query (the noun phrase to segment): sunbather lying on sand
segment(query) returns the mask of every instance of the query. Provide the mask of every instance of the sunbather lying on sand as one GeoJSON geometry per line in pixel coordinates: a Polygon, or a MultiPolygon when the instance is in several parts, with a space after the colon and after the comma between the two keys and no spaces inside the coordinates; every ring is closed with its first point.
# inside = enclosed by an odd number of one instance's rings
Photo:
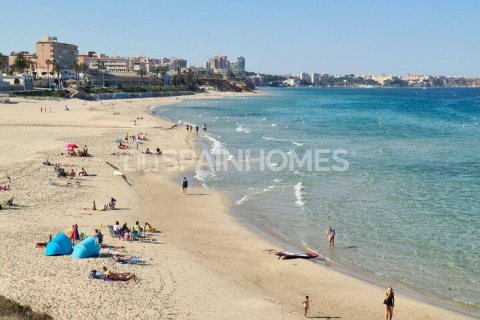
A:
{"type": "Polygon", "coordinates": [[[135,274],[131,273],[122,273],[114,272],[108,269],[104,266],[103,269],[104,278],[109,279],[107,280],[122,281],[126,281],[132,279],[136,279],[136,278],[135,274]]]}
{"type": "Polygon", "coordinates": [[[133,256],[123,256],[113,255],[112,260],[118,263],[125,264],[140,264],[145,263],[139,257],[133,256]]]}

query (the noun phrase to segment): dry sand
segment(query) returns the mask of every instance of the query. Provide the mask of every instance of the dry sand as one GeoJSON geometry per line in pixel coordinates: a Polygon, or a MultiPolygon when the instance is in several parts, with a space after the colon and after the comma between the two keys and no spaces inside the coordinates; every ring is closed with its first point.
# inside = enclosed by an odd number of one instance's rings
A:
{"type": "MultiPolygon", "coordinates": [[[[12,179],[12,190],[0,192],[1,202],[14,195],[17,207],[0,211],[0,294],[31,306],[37,311],[46,312],[58,319],[302,319],[302,298],[308,294],[312,299],[310,316],[321,319],[383,319],[383,302],[384,289],[309,261],[277,260],[274,251],[280,248],[250,231],[229,215],[230,199],[223,194],[212,189],[190,188],[188,196],[184,197],[175,179],[183,171],[193,169],[196,159],[187,157],[180,167],[172,166],[173,162],[180,161],[179,151],[195,149],[195,135],[186,133],[184,127],[176,127],[145,112],[148,106],[173,104],[184,99],[222,98],[223,93],[191,97],[87,102],[76,100],[36,100],[13,99],[14,104],[0,105],[0,129],[2,133],[0,152],[0,178],[9,175],[12,179]],[[102,249],[100,258],[73,260],[69,256],[45,257],[43,249],[35,249],[35,243],[46,241],[49,235],[64,232],[74,223],[90,235],[96,227],[102,229],[108,248],[102,249]],[[162,232],[151,235],[149,242],[127,242],[110,238],[106,226],[116,220],[133,225],[137,219],[142,225],[146,220],[162,232]],[[130,145],[129,157],[110,155],[118,150],[114,142],[126,134],[147,133],[148,140],[139,149],[160,147],[165,154],[160,157],[139,154],[134,145],[130,145]],[[106,266],[118,271],[134,272],[139,280],[123,283],[114,283],[89,279],[89,271],[106,266]],[[56,178],[52,168],[41,165],[48,158],[53,163],[61,163],[78,172],[81,167],[97,176],[79,178],[80,186],[76,186],[73,180],[56,178]],[[61,154],[67,141],[87,146],[93,158],[68,158],[61,154]],[[148,263],[144,266],[114,264],[109,257],[115,253],[140,256],[148,263]],[[103,212],[90,210],[94,199],[101,208],[112,196],[116,198],[118,210],[103,212]],[[126,176],[131,186],[120,177],[112,175],[114,170],[107,162],[117,166],[126,176]],[[48,177],[55,181],[55,186],[47,185],[48,177]],[[41,108],[47,107],[47,113],[39,113],[41,108]],[[71,111],[62,110],[67,103],[71,111]],[[133,119],[143,117],[134,125],[133,119]]],[[[407,297],[397,294],[395,312],[396,319],[464,319],[468,317],[407,297]]]]}

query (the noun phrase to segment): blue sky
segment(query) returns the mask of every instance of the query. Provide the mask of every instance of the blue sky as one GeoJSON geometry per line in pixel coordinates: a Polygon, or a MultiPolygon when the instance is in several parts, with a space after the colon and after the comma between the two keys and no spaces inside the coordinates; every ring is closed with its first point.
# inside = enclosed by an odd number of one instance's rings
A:
{"type": "Polygon", "coordinates": [[[190,64],[200,65],[211,55],[225,55],[232,59],[241,55],[246,57],[247,70],[274,73],[325,72],[334,74],[357,73],[418,73],[480,76],[480,0],[474,0],[397,0],[329,0],[231,0],[186,1],[108,0],[84,1],[48,0],[11,1],[1,6],[0,52],[7,54],[14,50],[34,50],[34,43],[45,35],[56,35],[59,41],[78,44],[80,52],[95,51],[111,55],[130,56],[142,55],[155,57],[174,56],[186,58],[190,64]]]}

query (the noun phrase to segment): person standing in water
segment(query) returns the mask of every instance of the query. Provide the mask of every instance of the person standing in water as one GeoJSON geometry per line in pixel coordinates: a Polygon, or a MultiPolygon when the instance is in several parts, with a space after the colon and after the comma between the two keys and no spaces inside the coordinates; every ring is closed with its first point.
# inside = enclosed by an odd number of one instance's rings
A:
{"type": "Polygon", "coordinates": [[[309,296],[305,296],[305,300],[302,303],[304,311],[304,316],[306,319],[307,315],[309,309],[310,299],[309,301],[309,296]]]}
{"type": "Polygon", "coordinates": [[[334,247],[334,240],[336,232],[334,228],[331,225],[327,230],[327,239],[329,243],[329,247],[334,247]]]}
{"type": "Polygon", "coordinates": [[[197,124],[195,130],[196,128],[196,133],[198,136],[199,131],[199,127],[197,124]]]}
{"type": "Polygon", "coordinates": [[[182,183],[182,191],[185,197],[187,194],[188,182],[185,176],[184,179],[182,183]]]}
{"type": "Polygon", "coordinates": [[[204,123],[202,129],[202,130],[206,132],[207,131],[207,127],[206,123],[204,123]]]}
{"type": "Polygon", "coordinates": [[[388,287],[386,292],[385,294],[385,298],[383,304],[385,304],[386,308],[385,319],[388,320],[392,320],[393,316],[394,300],[394,293],[392,287],[388,287]]]}

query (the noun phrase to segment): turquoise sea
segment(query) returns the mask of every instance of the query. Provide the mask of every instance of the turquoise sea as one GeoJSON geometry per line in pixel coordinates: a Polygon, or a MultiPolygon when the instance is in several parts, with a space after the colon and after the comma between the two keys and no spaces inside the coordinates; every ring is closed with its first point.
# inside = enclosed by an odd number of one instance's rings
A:
{"type": "Polygon", "coordinates": [[[195,177],[204,186],[229,192],[234,200],[233,212],[239,219],[280,240],[316,250],[335,264],[380,281],[440,299],[467,305],[478,311],[480,307],[480,123],[480,88],[429,88],[425,90],[412,88],[337,89],[331,88],[265,89],[261,96],[189,101],[177,106],[158,109],[159,116],[175,121],[181,120],[200,125],[207,124],[208,130],[197,138],[205,151],[216,158],[197,170],[195,177]],[[293,154],[301,157],[312,150],[320,150],[320,168],[309,168],[307,162],[302,166],[289,167],[293,154]],[[337,233],[335,249],[327,249],[326,228],[332,224],[337,233]],[[269,155],[262,166],[262,152],[269,155]]]}

